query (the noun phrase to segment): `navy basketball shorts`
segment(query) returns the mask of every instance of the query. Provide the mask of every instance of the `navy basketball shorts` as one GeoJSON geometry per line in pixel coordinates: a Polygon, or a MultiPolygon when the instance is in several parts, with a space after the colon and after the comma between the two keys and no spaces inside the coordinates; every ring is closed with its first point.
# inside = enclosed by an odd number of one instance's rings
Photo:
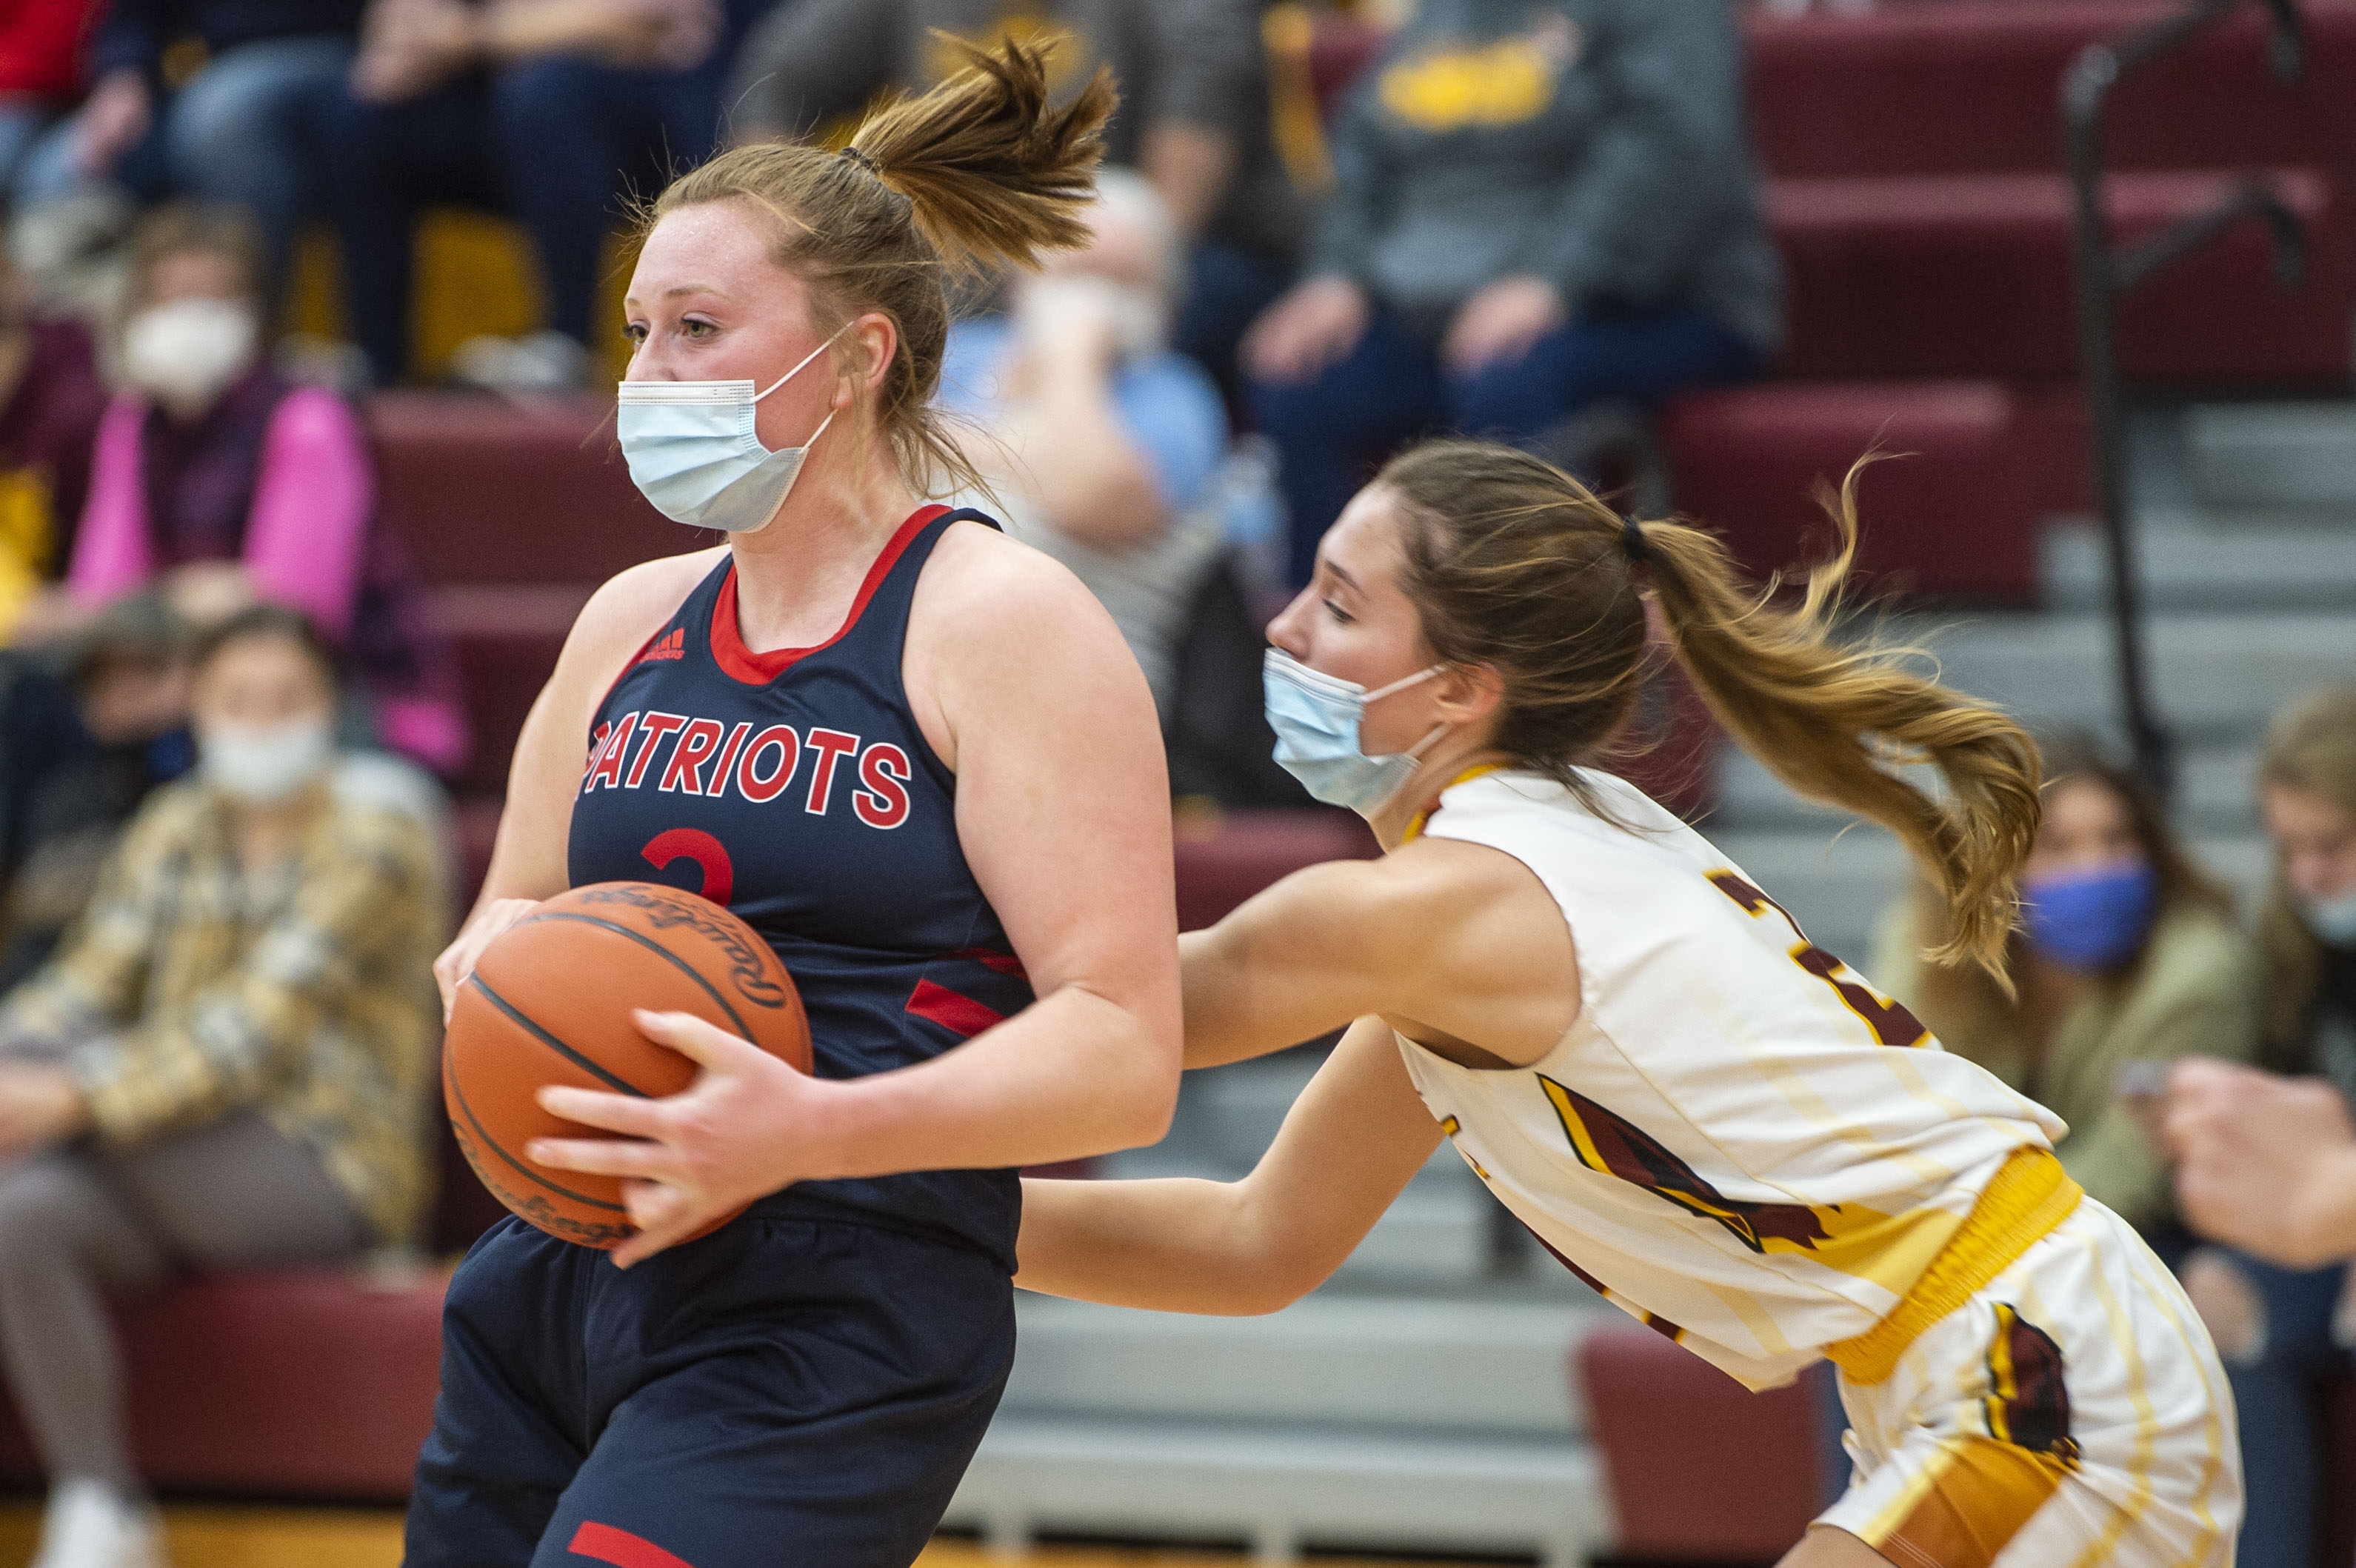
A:
{"type": "Polygon", "coordinates": [[[477,1242],[454,1277],[445,1305],[441,1390],[434,1431],[422,1452],[406,1528],[406,1568],[907,1568],[926,1545],[981,1438],[1003,1389],[1015,1348],[1012,1287],[1004,1266],[977,1251],[861,1224],[763,1217],[756,1212],[623,1272],[602,1252],[560,1241],[510,1218],[477,1242]]]}

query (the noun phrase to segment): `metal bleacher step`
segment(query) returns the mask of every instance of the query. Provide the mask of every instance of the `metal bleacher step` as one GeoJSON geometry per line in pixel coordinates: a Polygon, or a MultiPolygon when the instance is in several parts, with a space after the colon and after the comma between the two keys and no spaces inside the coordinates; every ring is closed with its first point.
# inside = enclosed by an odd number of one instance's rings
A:
{"type": "Polygon", "coordinates": [[[1360,1295],[1324,1291],[1262,1316],[1226,1317],[1139,1311],[1026,1294],[1018,1300],[1020,1350],[1004,1402],[1006,1410],[1036,1416],[1081,1414],[1335,1424],[1381,1423],[1462,1433],[1573,1438],[1585,1430],[1584,1403],[1567,1369],[1567,1353],[1587,1327],[1619,1317],[1595,1296],[1559,1302],[1360,1295]]]}
{"type": "MultiPolygon", "coordinates": [[[[2261,614],[2188,609],[2152,616],[2147,629],[2152,684],[2162,719],[2183,740],[2193,745],[2255,737],[2272,711],[2311,684],[2346,678],[2356,666],[2356,614],[2313,608],[2261,614]]],[[[2107,728],[2113,721],[2112,628],[2105,614],[2087,612],[2034,614],[2011,613],[1891,621],[1890,635],[1921,642],[1937,659],[1942,680],[1961,690],[1994,701],[2033,725],[2107,728]]]]}
{"type": "Polygon", "coordinates": [[[1294,1563],[1303,1546],[1511,1554],[1549,1568],[1576,1568],[1614,1541],[1616,1530],[1600,1457],[1583,1443],[1566,1437],[1436,1434],[1394,1425],[1346,1428],[1224,1422],[1145,1423],[1133,1418],[1040,1417],[1009,1412],[993,1423],[943,1520],[948,1528],[977,1530],[999,1550],[1019,1551],[1043,1532],[1246,1543],[1264,1565],[1294,1563]]]}
{"type": "Polygon", "coordinates": [[[2203,505],[2229,511],[2255,510],[2316,515],[2347,524],[2356,521],[2356,400],[2299,403],[2252,403],[2195,406],[2183,412],[2180,424],[2185,478],[2195,498],[2203,505]]]}
{"type": "MultiPolygon", "coordinates": [[[[2356,519],[2291,519],[2254,511],[2199,511],[2174,505],[2139,505],[2136,546],[2138,583],[2145,605],[2153,612],[2207,609],[2272,615],[2286,611],[2337,611],[2356,616],[2356,519]]],[[[2090,520],[2072,520],[2048,530],[2043,542],[2043,603],[2051,611],[2099,611],[2107,606],[2108,571],[2104,542],[2090,520]]]]}

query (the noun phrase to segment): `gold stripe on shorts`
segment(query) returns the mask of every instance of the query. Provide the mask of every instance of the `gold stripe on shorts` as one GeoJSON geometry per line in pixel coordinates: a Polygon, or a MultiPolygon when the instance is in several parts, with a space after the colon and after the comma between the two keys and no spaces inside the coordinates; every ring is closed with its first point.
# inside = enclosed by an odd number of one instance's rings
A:
{"type": "Polygon", "coordinates": [[[2018,1532],[2056,1491],[2071,1465],[2059,1455],[2039,1453],[1975,1434],[1943,1441],[1929,1483],[1900,1519],[1886,1525],[1878,1520],[1860,1534],[1863,1541],[1894,1563],[1914,1568],[1988,1568],[2018,1532]]]}

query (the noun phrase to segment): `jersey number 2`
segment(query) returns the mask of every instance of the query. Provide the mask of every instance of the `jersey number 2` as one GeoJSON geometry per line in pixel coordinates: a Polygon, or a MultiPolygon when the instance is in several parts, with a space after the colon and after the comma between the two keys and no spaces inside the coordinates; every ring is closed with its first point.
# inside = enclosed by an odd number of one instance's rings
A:
{"type": "Polygon", "coordinates": [[[642,857],[659,872],[681,858],[694,861],[702,872],[701,897],[725,908],[733,895],[733,865],[725,848],[713,835],[698,829],[674,828],[655,835],[642,849],[642,857]]]}

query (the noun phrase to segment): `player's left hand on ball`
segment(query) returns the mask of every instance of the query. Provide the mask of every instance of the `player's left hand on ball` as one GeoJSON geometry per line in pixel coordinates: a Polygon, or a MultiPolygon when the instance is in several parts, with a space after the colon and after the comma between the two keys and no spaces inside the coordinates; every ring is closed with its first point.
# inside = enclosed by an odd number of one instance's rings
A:
{"type": "Polygon", "coordinates": [[[621,1177],[627,1217],[640,1233],[613,1251],[613,1262],[624,1269],[685,1239],[715,1219],[816,1172],[796,1167],[795,1155],[812,1146],[808,1133],[818,1119],[818,1103],[830,1089],[755,1046],[690,1015],[637,1010],[632,1017],[647,1037],[687,1056],[701,1069],[690,1089],[660,1101],[554,1085],[539,1090],[538,1102],[551,1113],[619,1138],[533,1140],[527,1157],[550,1167],[621,1177]]]}

